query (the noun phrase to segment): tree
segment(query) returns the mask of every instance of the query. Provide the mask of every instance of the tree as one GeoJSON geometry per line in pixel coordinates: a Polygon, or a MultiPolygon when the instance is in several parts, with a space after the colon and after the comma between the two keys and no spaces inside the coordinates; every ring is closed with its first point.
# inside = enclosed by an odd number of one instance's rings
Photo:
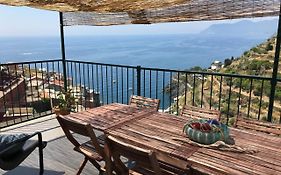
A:
{"type": "Polygon", "coordinates": [[[200,66],[197,66],[190,68],[190,71],[202,71],[203,70],[200,66]]]}
{"type": "Polygon", "coordinates": [[[266,50],[269,51],[273,50],[273,45],[272,47],[271,43],[268,43],[266,47],[266,50]]]}
{"type": "Polygon", "coordinates": [[[226,67],[230,65],[231,65],[232,62],[231,59],[225,59],[224,62],[224,67],[226,67]]]}

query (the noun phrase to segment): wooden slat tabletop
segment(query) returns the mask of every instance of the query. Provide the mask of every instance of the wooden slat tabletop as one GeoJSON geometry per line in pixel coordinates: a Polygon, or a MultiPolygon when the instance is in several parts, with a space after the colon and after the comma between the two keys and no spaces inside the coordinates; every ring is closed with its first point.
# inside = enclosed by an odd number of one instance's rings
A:
{"type": "Polygon", "coordinates": [[[216,172],[212,174],[262,174],[266,175],[271,174],[281,174],[281,148],[280,150],[281,142],[281,138],[261,133],[254,132],[232,128],[231,129],[231,136],[235,141],[235,145],[236,145],[242,148],[250,148],[258,152],[251,154],[241,153],[237,153],[226,151],[215,150],[211,149],[201,148],[198,151],[188,158],[188,160],[195,163],[194,168],[207,173],[211,169],[216,172]]]}
{"type": "Polygon", "coordinates": [[[140,118],[126,122],[119,126],[106,130],[106,133],[126,142],[127,142],[136,146],[156,151],[160,159],[178,168],[187,169],[188,165],[187,158],[191,156],[195,152],[200,148],[195,146],[190,145],[187,147],[181,147],[184,143],[181,139],[183,140],[187,138],[183,133],[182,129],[187,119],[163,113],[151,113],[144,117],[140,118]],[[181,138],[178,140],[175,140],[174,138],[181,138]],[[182,149],[185,151],[178,151],[182,149]]]}
{"type": "Polygon", "coordinates": [[[252,154],[232,152],[208,148],[201,148],[189,144],[183,140],[188,139],[182,132],[183,125],[189,120],[187,118],[161,113],[151,113],[143,117],[128,121],[118,126],[106,130],[106,133],[114,136],[124,141],[134,145],[154,150],[159,154],[165,155],[170,157],[169,163],[173,164],[178,167],[182,168],[190,166],[199,171],[208,174],[262,174],[266,175],[271,174],[281,174],[281,148],[281,138],[261,133],[252,132],[231,128],[231,136],[235,141],[236,146],[258,151],[252,154]]]}
{"type": "Polygon", "coordinates": [[[155,111],[147,109],[140,109],[136,107],[128,105],[116,103],[111,103],[113,104],[110,104],[91,109],[88,110],[70,114],[64,117],[81,122],[90,123],[94,129],[96,129],[102,131],[112,127],[117,126],[128,120],[131,120],[135,118],[141,117],[147,114],[155,112],[155,111]]]}
{"type": "Polygon", "coordinates": [[[281,138],[261,133],[231,128],[230,132],[232,137],[235,141],[235,145],[244,148],[249,148],[258,151],[252,154],[232,152],[208,148],[200,148],[187,143],[188,138],[183,134],[182,129],[184,124],[189,120],[185,117],[176,116],[163,113],[154,112],[150,110],[139,109],[136,107],[116,103],[65,116],[78,121],[91,123],[94,128],[105,132],[131,144],[141,147],[155,150],[159,159],[182,169],[186,169],[190,166],[194,169],[207,174],[262,174],[266,175],[271,174],[281,174],[281,138]]]}

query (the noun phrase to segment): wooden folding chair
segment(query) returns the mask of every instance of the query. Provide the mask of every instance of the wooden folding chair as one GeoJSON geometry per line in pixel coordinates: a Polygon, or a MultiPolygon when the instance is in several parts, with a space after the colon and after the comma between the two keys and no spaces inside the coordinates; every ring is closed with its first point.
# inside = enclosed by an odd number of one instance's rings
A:
{"type": "Polygon", "coordinates": [[[195,106],[185,105],[182,110],[181,112],[181,116],[184,116],[189,117],[193,119],[215,119],[220,120],[220,117],[221,115],[220,111],[196,107],[195,106]]]}
{"type": "Polygon", "coordinates": [[[160,100],[158,99],[154,99],[140,96],[132,95],[130,99],[129,105],[138,106],[136,107],[143,108],[148,108],[155,109],[155,111],[158,111],[160,103],[160,100]]]}
{"type": "Polygon", "coordinates": [[[103,145],[104,147],[104,135],[97,137],[96,136],[91,125],[89,124],[83,123],[79,123],[75,121],[66,118],[62,116],[57,116],[57,119],[61,126],[66,136],[69,140],[74,146],[74,150],[84,155],[84,160],[81,165],[78,171],[77,170],[77,175],[81,173],[87,162],[88,161],[90,161],[100,172],[104,171],[100,164],[97,162],[100,162],[104,160],[105,155],[103,145]],[[90,140],[86,142],[81,144],[75,139],[73,135],[75,133],[84,136],[88,137],[91,139],[90,140]]]}
{"type": "MultiPolygon", "coordinates": [[[[158,162],[156,155],[154,151],[145,149],[128,144],[121,141],[109,135],[106,139],[105,151],[107,156],[106,157],[106,171],[107,175],[111,175],[115,174],[120,175],[142,175],[140,174],[147,175],[170,175],[181,174],[179,173],[175,173],[167,169],[163,169],[164,165],[162,162],[158,162]],[[120,157],[124,157],[135,163],[135,166],[131,169],[127,168],[122,161],[120,157]]],[[[171,167],[165,166],[171,169],[171,167]]]]}
{"type": "Polygon", "coordinates": [[[281,124],[275,124],[270,122],[255,120],[256,119],[246,118],[244,117],[240,114],[239,114],[236,119],[235,124],[234,122],[234,127],[242,129],[252,130],[264,133],[275,135],[281,135],[281,124]]]}

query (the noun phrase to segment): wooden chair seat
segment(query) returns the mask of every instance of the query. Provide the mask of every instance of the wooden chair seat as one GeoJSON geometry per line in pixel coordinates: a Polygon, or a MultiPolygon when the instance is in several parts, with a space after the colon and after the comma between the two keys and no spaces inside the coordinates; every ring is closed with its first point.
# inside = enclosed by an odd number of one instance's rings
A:
{"type": "Polygon", "coordinates": [[[221,113],[219,112],[221,111],[215,110],[202,108],[188,105],[185,105],[182,110],[181,112],[181,116],[189,117],[193,119],[215,119],[220,120],[221,113]]]}
{"type": "MultiPolygon", "coordinates": [[[[86,142],[81,144],[81,146],[77,147],[74,148],[74,150],[78,152],[83,154],[84,155],[96,160],[100,162],[101,161],[103,161],[103,157],[97,153],[94,145],[93,145],[91,140],[90,140],[86,142]]],[[[98,143],[100,144],[101,148],[104,148],[105,139],[105,135],[99,135],[101,136],[97,137],[98,143]]]]}
{"type": "Polygon", "coordinates": [[[276,124],[269,122],[256,120],[254,119],[242,117],[241,115],[238,115],[235,122],[234,127],[238,128],[243,129],[251,130],[260,132],[275,135],[281,135],[281,124],[276,124]]]}
{"type": "Polygon", "coordinates": [[[104,170],[98,162],[99,162],[103,161],[105,156],[104,149],[104,135],[97,137],[96,136],[91,125],[86,123],[78,123],[65,117],[61,116],[57,116],[57,120],[58,120],[65,134],[68,139],[74,146],[74,150],[84,155],[84,160],[76,174],[79,175],[82,171],[88,161],[90,161],[100,172],[100,173],[104,172],[104,170]],[[91,138],[89,139],[91,140],[84,143],[80,143],[72,134],[76,134],[91,138]]]}
{"type": "Polygon", "coordinates": [[[129,105],[136,106],[140,108],[146,108],[155,109],[153,110],[157,111],[159,110],[160,100],[158,99],[154,99],[140,96],[132,95],[130,99],[129,105]]]}

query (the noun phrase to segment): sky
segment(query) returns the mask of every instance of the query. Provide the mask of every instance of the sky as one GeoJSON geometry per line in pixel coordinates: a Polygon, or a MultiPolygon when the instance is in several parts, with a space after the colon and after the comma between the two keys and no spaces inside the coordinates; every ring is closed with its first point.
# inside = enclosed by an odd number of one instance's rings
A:
{"type": "MultiPolygon", "coordinates": [[[[0,5],[0,37],[13,37],[36,36],[59,36],[59,16],[58,12],[43,10],[36,9],[27,7],[14,7],[10,6],[0,5]]],[[[208,21],[191,22],[175,23],[168,23],[145,25],[130,25],[108,26],[71,26],[65,27],[65,36],[102,35],[144,35],[149,34],[153,35],[160,34],[185,34],[198,33],[206,29],[213,24],[224,23],[232,23],[240,21],[241,19],[236,20],[208,21]]],[[[268,18],[256,18],[250,20],[256,21],[268,19],[268,18]]]]}

